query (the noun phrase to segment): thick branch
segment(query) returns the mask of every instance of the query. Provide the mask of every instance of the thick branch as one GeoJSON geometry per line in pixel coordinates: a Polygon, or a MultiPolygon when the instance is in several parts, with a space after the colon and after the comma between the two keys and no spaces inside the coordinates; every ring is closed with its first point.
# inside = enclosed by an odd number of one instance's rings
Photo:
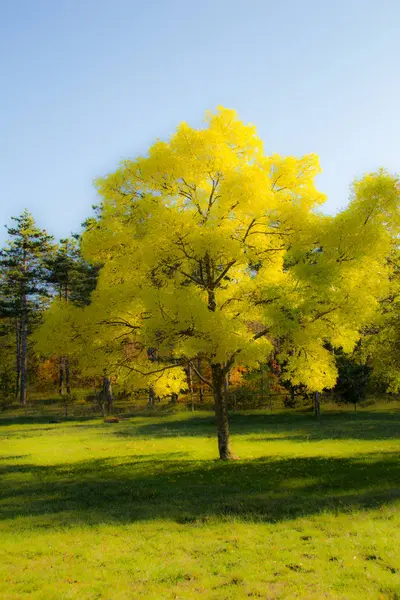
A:
{"type": "Polygon", "coordinates": [[[231,267],[235,264],[236,260],[234,259],[232,260],[231,260],[223,271],[216,280],[215,280],[213,285],[216,287],[225,276],[228,272],[231,267]]]}

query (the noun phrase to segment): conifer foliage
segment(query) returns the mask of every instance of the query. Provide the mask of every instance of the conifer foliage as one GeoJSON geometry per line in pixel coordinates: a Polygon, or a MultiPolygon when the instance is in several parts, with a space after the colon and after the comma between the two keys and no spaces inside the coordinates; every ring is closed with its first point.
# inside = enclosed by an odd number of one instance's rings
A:
{"type": "Polygon", "coordinates": [[[0,315],[3,320],[13,321],[15,329],[15,353],[16,375],[15,392],[23,405],[26,401],[27,383],[28,334],[37,320],[41,311],[48,300],[47,273],[46,261],[52,249],[52,237],[37,227],[31,214],[26,210],[18,217],[13,217],[15,225],[6,229],[9,237],[6,247],[0,251],[0,315]]]}

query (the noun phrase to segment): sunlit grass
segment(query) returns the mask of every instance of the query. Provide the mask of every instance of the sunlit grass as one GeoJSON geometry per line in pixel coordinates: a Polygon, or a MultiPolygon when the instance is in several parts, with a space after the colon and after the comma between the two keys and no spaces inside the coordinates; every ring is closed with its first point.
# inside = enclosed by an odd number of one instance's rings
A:
{"type": "Polygon", "coordinates": [[[50,424],[44,420],[27,423],[3,420],[0,426],[0,514],[0,595],[1,599],[28,598],[44,600],[70,598],[88,599],[165,598],[352,598],[400,599],[400,514],[399,415],[398,411],[326,414],[318,424],[311,415],[251,413],[232,416],[233,447],[242,460],[227,464],[217,460],[214,419],[210,413],[180,413],[168,416],[138,417],[109,426],[97,420],[50,424]]]}

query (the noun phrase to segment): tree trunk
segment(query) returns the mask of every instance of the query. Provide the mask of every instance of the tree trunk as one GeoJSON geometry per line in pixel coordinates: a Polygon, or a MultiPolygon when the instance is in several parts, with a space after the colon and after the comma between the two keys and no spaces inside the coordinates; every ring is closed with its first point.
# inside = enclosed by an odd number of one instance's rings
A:
{"type": "MultiPolygon", "coordinates": [[[[64,357],[65,379],[66,392],[69,397],[71,392],[70,385],[70,376],[69,365],[69,361],[68,357],[64,357]]],[[[65,300],[68,304],[69,298],[69,290],[68,271],[67,273],[67,280],[65,284],[65,300]]]]}
{"type": "Polygon", "coordinates": [[[21,336],[20,323],[17,317],[15,323],[16,345],[16,364],[15,362],[16,368],[15,393],[16,400],[19,398],[20,389],[21,367],[21,336]]]}
{"type": "Polygon", "coordinates": [[[193,385],[192,370],[190,364],[187,369],[188,377],[188,381],[189,389],[191,404],[191,411],[194,412],[194,406],[193,389],[193,385]]]}
{"type": "Polygon", "coordinates": [[[21,320],[21,366],[20,389],[20,403],[24,405],[26,404],[26,399],[27,393],[26,389],[27,385],[27,324],[26,315],[24,315],[21,320]]]}
{"type": "Polygon", "coordinates": [[[71,393],[70,383],[70,379],[69,360],[67,356],[64,360],[65,368],[65,378],[66,392],[69,397],[71,393]]]}
{"type": "Polygon", "coordinates": [[[320,416],[320,394],[319,392],[315,392],[315,415],[318,420],[320,416]]]}
{"type": "MultiPolygon", "coordinates": [[[[203,403],[204,397],[204,391],[203,382],[199,377],[199,399],[200,403],[203,403]]],[[[202,375],[201,366],[201,359],[202,358],[198,357],[197,362],[197,369],[199,374],[202,375]]]]}
{"type": "MultiPolygon", "coordinates": [[[[26,400],[27,392],[26,394],[27,378],[27,330],[28,326],[27,322],[28,316],[28,302],[25,278],[22,283],[20,299],[21,303],[21,312],[20,335],[20,367],[21,371],[20,380],[20,403],[26,406],[26,400]]],[[[25,276],[27,269],[27,260],[25,251],[24,249],[23,271],[25,276]]]]}
{"type": "Polygon", "coordinates": [[[260,365],[260,384],[261,406],[263,406],[264,396],[264,366],[262,362],[260,365]]]}
{"type": "Polygon", "coordinates": [[[100,392],[98,398],[99,398],[99,402],[102,416],[104,419],[105,415],[105,408],[104,397],[102,392],[100,392]]]}
{"type": "Polygon", "coordinates": [[[111,380],[109,377],[105,376],[103,378],[103,390],[104,396],[107,406],[107,414],[110,415],[110,408],[113,400],[112,389],[111,380]]]}
{"type": "MultiPolygon", "coordinates": [[[[215,363],[211,365],[212,379],[212,385],[215,408],[217,431],[219,455],[221,460],[230,460],[237,459],[232,450],[230,444],[230,435],[229,428],[228,409],[225,396],[223,389],[226,373],[220,363],[215,363]]],[[[208,311],[215,312],[216,308],[216,304],[214,287],[208,289],[208,311]]],[[[206,255],[206,270],[208,281],[211,281],[211,267],[208,255],[206,255]]]]}
{"type": "Polygon", "coordinates": [[[223,390],[225,375],[221,364],[218,363],[211,366],[212,372],[212,376],[213,394],[214,398],[217,429],[219,455],[221,460],[229,460],[237,458],[231,449],[229,428],[228,413],[226,398],[223,390]]]}
{"type": "Polygon", "coordinates": [[[223,381],[224,401],[227,408],[229,407],[229,381],[228,376],[229,375],[225,374],[223,381]]]}
{"type": "Polygon", "coordinates": [[[149,389],[149,402],[148,404],[149,408],[154,408],[155,394],[154,390],[151,386],[149,389]]]}

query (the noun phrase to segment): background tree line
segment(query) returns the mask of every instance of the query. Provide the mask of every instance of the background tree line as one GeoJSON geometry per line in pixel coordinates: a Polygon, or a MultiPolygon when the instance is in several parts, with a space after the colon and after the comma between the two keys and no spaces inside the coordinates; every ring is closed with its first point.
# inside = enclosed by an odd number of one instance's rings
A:
{"type": "MultiPolygon", "coordinates": [[[[45,386],[51,381],[56,381],[60,395],[71,392],[70,368],[69,359],[61,355],[49,358],[38,355],[31,337],[42,321],[42,316],[52,299],[56,297],[79,306],[86,304],[90,301],[90,293],[95,287],[98,268],[90,265],[83,259],[80,250],[80,236],[74,235],[55,244],[53,237],[36,226],[33,216],[26,209],[19,217],[13,217],[14,225],[7,228],[8,241],[0,253],[0,384],[3,398],[15,397],[22,404],[26,403],[28,386],[45,386]]],[[[78,375],[74,385],[81,385],[81,379],[78,375]]]]}

